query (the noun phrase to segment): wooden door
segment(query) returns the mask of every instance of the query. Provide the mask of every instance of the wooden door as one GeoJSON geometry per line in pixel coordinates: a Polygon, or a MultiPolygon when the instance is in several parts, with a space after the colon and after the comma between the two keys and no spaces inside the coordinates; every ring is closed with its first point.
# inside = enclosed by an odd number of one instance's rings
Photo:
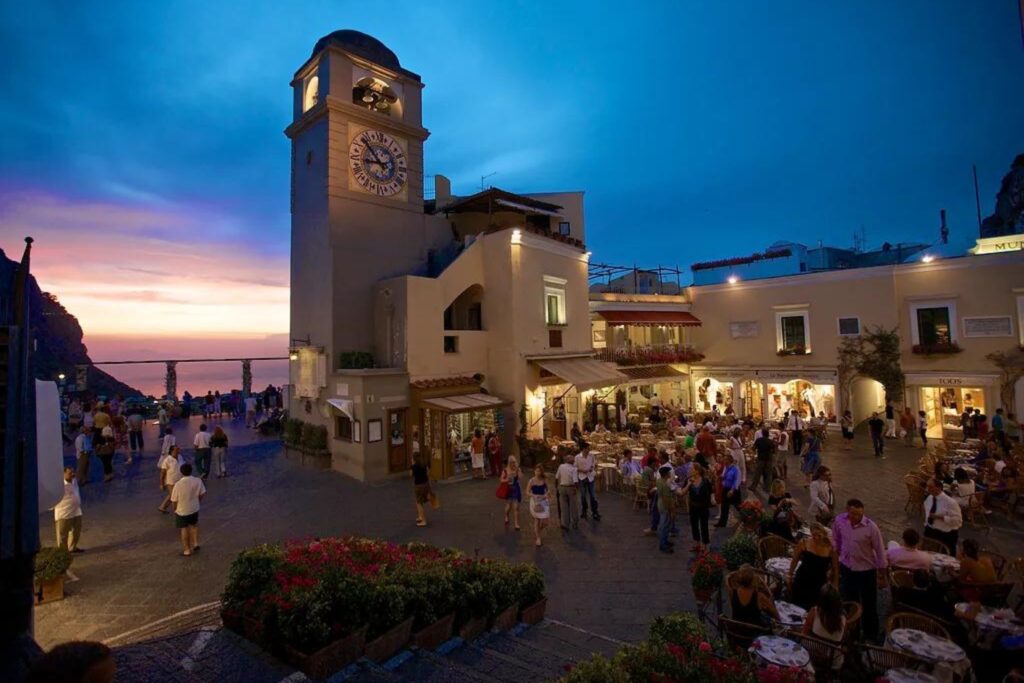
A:
{"type": "Polygon", "coordinates": [[[402,408],[397,410],[389,410],[387,416],[387,436],[389,472],[393,473],[407,470],[410,465],[407,428],[407,410],[402,408]]]}

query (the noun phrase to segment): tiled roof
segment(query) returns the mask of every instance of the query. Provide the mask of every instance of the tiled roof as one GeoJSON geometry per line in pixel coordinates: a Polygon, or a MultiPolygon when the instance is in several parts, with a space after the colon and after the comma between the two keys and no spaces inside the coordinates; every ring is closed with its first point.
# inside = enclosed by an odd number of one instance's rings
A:
{"type": "Polygon", "coordinates": [[[478,384],[478,382],[473,376],[451,376],[444,377],[416,380],[410,383],[412,387],[420,389],[426,389],[472,385],[478,384]]]}

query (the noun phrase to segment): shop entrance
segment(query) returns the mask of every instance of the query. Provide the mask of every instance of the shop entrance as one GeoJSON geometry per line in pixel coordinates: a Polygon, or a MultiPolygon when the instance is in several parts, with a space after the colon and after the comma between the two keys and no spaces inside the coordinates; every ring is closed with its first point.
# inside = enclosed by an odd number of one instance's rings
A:
{"type": "Polygon", "coordinates": [[[752,416],[756,423],[763,419],[763,394],[761,382],[751,381],[742,382],[741,388],[741,392],[744,399],[744,404],[743,408],[745,416],[747,415],[752,416]]]}
{"type": "Polygon", "coordinates": [[[920,391],[920,400],[921,408],[926,414],[928,422],[927,436],[942,439],[944,430],[961,432],[960,416],[966,410],[978,409],[982,414],[986,414],[985,405],[985,395],[982,388],[943,387],[922,387],[920,391]]]}
{"type": "Polygon", "coordinates": [[[397,410],[389,410],[387,414],[388,424],[388,456],[389,472],[394,473],[406,470],[409,466],[409,461],[406,430],[407,424],[406,416],[407,412],[405,408],[397,410]]]}

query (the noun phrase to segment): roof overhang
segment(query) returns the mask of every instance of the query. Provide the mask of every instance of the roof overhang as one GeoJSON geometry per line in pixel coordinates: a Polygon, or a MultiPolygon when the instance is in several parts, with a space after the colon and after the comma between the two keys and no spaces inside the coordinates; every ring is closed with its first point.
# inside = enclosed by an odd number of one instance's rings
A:
{"type": "Polygon", "coordinates": [[[431,408],[453,413],[473,412],[498,408],[510,405],[512,402],[493,395],[481,393],[471,393],[469,394],[460,394],[442,397],[422,399],[420,403],[424,407],[431,408]]]}
{"type": "Polygon", "coordinates": [[[683,311],[648,310],[600,310],[596,313],[610,325],[654,325],[688,327],[702,325],[701,321],[689,312],[683,311]]]}
{"type": "Polygon", "coordinates": [[[347,399],[342,399],[328,398],[327,403],[340,412],[348,417],[349,419],[354,420],[354,401],[347,399]]]}
{"type": "Polygon", "coordinates": [[[656,365],[654,366],[647,366],[620,368],[620,371],[628,377],[631,383],[636,383],[640,381],[650,382],[659,380],[664,381],[681,381],[688,377],[687,374],[669,365],[656,365]]]}
{"type": "Polygon", "coordinates": [[[629,378],[610,364],[599,361],[593,358],[578,357],[574,358],[556,358],[533,359],[535,364],[568,383],[575,385],[578,390],[582,391],[617,385],[627,382],[629,378]]]}

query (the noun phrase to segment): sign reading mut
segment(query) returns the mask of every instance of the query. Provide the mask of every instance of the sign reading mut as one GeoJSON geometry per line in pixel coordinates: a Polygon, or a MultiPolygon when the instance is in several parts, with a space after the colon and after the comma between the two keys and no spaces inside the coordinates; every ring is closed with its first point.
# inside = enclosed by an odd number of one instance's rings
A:
{"type": "Polygon", "coordinates": [[[1024,234],[1016,234],[987,238],[979,238],[976,242],[976,246],[968,251],[976,255],[1024,250],[1024,234]]]}

